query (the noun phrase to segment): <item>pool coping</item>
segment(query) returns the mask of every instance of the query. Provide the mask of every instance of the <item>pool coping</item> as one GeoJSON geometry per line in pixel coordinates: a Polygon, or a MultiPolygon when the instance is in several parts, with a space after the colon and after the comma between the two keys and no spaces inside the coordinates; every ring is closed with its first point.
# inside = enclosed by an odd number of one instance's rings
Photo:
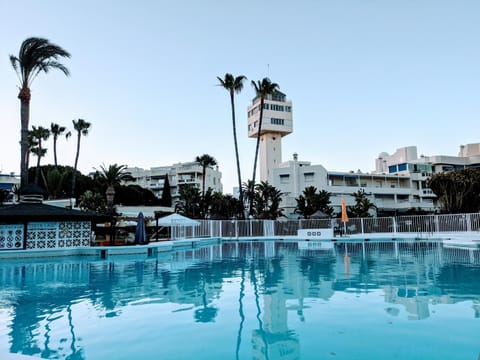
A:
{"type": "Polygon", "coordinates": [[[309,238],[294,236],[250,237],[201,238],[168,240],[140,245],[93,246],[63,249],[40,249],[18,250],[6,250],[0,251],[0,259],[15,259],[57,257],[77,257],[86,256],[104,259],[110,256],[123,255],[143,255],[149,257],[157,255],[159,253],[169,252],[176,249],[189,248],[194,248],[198,246],[234,241],[263,241],[268,240],[330,242],[357,242],[380,241],[441,241],[445,247],[471,249],[480,249],[480,233],[443,233],[427,234],[430,236],[423,236],[417,233],[374,233],[370,234],[355,234],[343,236],[339,236],[327,239],[321,239],[313,237],[309,238]]]}

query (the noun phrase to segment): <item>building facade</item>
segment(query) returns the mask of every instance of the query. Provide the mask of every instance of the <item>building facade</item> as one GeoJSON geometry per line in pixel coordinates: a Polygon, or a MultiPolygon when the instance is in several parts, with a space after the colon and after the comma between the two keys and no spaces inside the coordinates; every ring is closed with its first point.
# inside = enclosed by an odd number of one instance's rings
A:
{"type": "Polygon", "coordinates": [[[292,160],[282,163],[280,167],[274,169],[274,186],[283,192],[282,206],[287,217],[299,217],[294,211],[297,205],[296,200],[302,194],[304,189],[310,186],[316,187],[318,191],[324,190],[330,193],[331,205],[337,213],[341,210],[341,200],[345,199],[347,206],[354,205],[353,193],[362,190],[366,193],[367,198],[377,207],[377,211],[383,213],[398,213],[405,212],[413,208],[431,212],[435,211],[436,205],[434,201],[435,196],[432,192],[425,193],[419,182],[407,174],[393,174],[328,171],[321,165],[314,165],[306,161],[299,161],[296,153],[292,160]]]}
{"type": "MultiPolygon", "coordinates": [[[[259,157],[258,161],[259,163],[260,181],[267,181],[273,185],[273,174],[272,169],[278,167],[282,162],[282,137],[292,133],[293,129],[292,114],[292,102],[286,99],[286,95],[277,90],[276,92],[265,97],[263,108],[262,126],[260,134],[259,157]]],[[[261,99],[257,96],[252,100],[252,104],[248,108],[248,137],[257,139],[259,131],[259,124],[261,99]]]]}
{"type": "MultiPolygon", "coordinates": [[[[179,188],[183,185],[192,184],[201,190],[202,184],[203,168],[198,162],[188,162],[186,163],[177,163],[170,166],[154,167],[146,169],[136,167],[128,168],[125,170],[131,174],[133,180],[126,182],[126,186],[134,184],[150,190],[159,198],[162,197],[166,175],[168,177],[173,204],[179,199],[179,188]]],[[[211,188],[216,192],[223,192],[223,188],[221,180],[222,175],[217,166],[206,168],[205,185],[205,189],[211,188]]]]}
{"type": "Polygon", "coordinates": [[[376,206],[379,213],[386,214],[400,214],[413,209],[431,213],[439,210],[436,196],[428,186],[428,179],[434,174],[452,170],[480,167],[480,143],[461,145],[458,156],[437,155],[417,157],[417,146],[410,146],[397,149],[392,155],[382,151],[375,160],[375,170],[370,173],[327,171],[322,165],[312,165],[309,161],[298,161],[298,155],[294,154],[293,159],[283,163],[273,170],[273,185],[284,193],[282,204],[288,217],[298,217],[295,213],[296,200],[307,186],[315,186],[319,191],[324,190],[330,193],[331,206],[339,213],[342,198],[346,200],[347,205],[354,205],[353,193],[361,190],[365,191],[368,199],[376,206]]]}

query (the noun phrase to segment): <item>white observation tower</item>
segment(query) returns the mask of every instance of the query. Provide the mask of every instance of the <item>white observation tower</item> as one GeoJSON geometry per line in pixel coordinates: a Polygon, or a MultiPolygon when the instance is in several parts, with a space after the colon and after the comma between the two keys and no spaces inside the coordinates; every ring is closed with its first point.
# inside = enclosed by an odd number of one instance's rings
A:
{"type": "MultiPolygon", "coordinates": [[[[278,167],[282,161],[281,148],[281,141],[282,137],[293,132],[292,117],[292,102],[286,99],[286,95],[277,90],[273,94],[265,96],[264,103],[263,116],[259,152],[260,181],[268,181],[269,184],[273,184],[273,173],[272,169],[278,167]]],[[[248,136],[251,138],[257,138],[258,132],[260,112],[260,97],[256,96],[252,101],[252,105],[248,107],[248,136]]]]}

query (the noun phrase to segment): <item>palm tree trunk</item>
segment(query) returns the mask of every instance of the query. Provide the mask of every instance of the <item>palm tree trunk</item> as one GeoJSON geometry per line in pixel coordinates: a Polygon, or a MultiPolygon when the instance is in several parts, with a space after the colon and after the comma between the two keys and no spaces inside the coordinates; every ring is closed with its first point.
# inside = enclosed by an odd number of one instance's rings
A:
{"type": "MultiPolygon", "coordinates": [[[[257,139],[254,163],[252,181],[252,186],[254,187],[255,186],[255,182],[257,163],[261,133],[261,132],[263,117],[264,96],[261,96],[260,107],[259,126],[257,135],[257,139]]],[[[249,208],[249,215],[252,215],[253,205],[253,188],[252,191],[250,191],[249,208]]]]}
{"type": "Polygon", "coordinates": [[[56,149],[57,137],[58,136],[54,135],[53,142],[54,161],[55,168],[58,168],[57,163],[57,153],[56,149]]]}
{"type": "Polygon", "coordinates": [[[39,153],[38,151],[37,158],[37,163],[35,171],[34,185],[38,185],[39,178],[40,172],[40,165],[42,148],[41,147],[41,140],[40,138],[38,145],[39,153]]]}
{"type": "Polygon", "coordinates": [[[72,179],[72,189],[71,196],[74,197],[75,197],[75,193],[76,177],[78,161],[80,148],[81,133],[79,130],[77,140],[77,148],[76,155],[73,172],[72,179]]]}
{"type": "Polygon", "coordinates": [[[21,90],[18,96],[21,102],[21,143],[20,141],[21,149],[20,148],[21,155],[20,171],[21,179],[21,186],[25,186],[28,185],[28,161],[29,149],[28,138],[29,116],[29,107],[30,101],[29,90],[27,86],[21,90]]]}
{"type": "Polygon", "coordinates": [[[235,110],[234,99],[234,91],[230,89],[231,105],[232,116],[233,130],[234,144],[235,150],[237,170],[238,183],[239,189],[239,198],[241,205],[242,219],[244,216],[244,211],[243,196],[241,176],[239,156],[238,145],[237,141],[236,128],[235,110]]]}

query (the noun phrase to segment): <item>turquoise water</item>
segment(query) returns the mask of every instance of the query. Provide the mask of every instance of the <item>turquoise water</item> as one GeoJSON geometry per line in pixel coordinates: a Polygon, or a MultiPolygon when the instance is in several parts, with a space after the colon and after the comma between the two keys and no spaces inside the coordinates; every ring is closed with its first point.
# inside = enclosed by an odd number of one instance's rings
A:
{"type": "Polygon", "coordinates": [[[0,262],[0,354],[17,353],[51,359],[368,359],[477,359],[480,353],[480,255],[478,250],[443,249],[440,243],[337,243],[331,248],[324,248],[314,242],[257,242],[233,242],[178,251],[151,258],[111,257],[105,260],[86,258],[42,261],[38,260],[0,262]]]}

